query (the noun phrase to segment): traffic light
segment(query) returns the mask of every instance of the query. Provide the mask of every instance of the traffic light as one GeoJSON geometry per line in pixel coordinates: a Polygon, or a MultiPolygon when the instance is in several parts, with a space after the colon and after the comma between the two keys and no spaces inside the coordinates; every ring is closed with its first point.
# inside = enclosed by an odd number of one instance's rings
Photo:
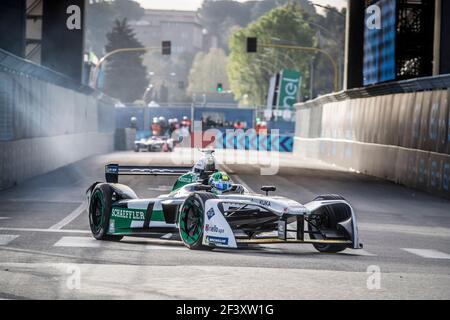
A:
{"type": "Polygon", "coordinates": [[[247,37],[247,53],[256,53],[257,51],[257,38],[255,37],[247,37]]]}
{"type": "Polygon", "coordinates": [[[171,41],[162,41],[162,55],[171,55],[171,41]]]}
{"type": "Polygon", "coordinates": [[[218,83],[217,86],[216,91],[220,93],[223,91],[223,87],[222,83],[218,83]]]}

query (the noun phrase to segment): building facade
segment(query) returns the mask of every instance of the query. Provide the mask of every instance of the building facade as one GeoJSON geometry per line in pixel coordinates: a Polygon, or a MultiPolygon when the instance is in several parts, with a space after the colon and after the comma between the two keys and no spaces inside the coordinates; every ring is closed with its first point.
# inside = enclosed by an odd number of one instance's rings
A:
{"type": "Polygon", "coordinates": [[[149,88],[149,92],[146,103],[152,100],[163,102],[182,102],[190,98],[186,96],[186,91],[189,73],[192,62],[196,54],[203,50],[207,50],[204,39],[206,33],[199,22],[196,11],[162,10],[146,9],[145,14],[139,21],[131,21],[130,23],[135,31],[137,37],[142,44],[147,47],[160,47],[162,41],[170,40],[172,44],[171,52],[171,56],[162,56],[160,52],[156,50],[145,55],[144,62],[149,72],[148,77],[150,79],[149,88]]]}

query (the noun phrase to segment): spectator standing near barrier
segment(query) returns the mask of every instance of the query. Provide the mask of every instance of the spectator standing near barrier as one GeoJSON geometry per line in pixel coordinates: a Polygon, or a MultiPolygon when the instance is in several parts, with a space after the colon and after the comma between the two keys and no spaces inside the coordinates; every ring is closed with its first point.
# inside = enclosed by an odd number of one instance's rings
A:
{"type": "Polygon", "coordinates": [[[191,121],[187,116],[183,116],[183,118],[181,124],[182,127],[188,127],[186,128],[190,131],[191,126],[192,122],[191,121]]]}
{"type": "Polygon", "coordinates": [[[151,124],[152,135],[155,136],[159,136],[160,134],[161,129],[158,121],[158,118],[154,117],[156,118],[153,118],[152,125],[151,124]]]}

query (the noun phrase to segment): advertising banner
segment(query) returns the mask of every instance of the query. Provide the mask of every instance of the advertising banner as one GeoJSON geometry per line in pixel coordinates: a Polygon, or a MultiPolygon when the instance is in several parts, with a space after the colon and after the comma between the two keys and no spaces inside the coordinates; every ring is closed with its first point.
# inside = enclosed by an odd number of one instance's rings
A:
{"type": "Polygon", "coordinates": [[[293,106],[297,101],[297,99],[300,89],[302,78],[301,74],[297,71],[284,69],[281,73],[279,89],[278,100],[277,105],[279,110],[287,110],[291,111],[294,109],[293,106]]]}

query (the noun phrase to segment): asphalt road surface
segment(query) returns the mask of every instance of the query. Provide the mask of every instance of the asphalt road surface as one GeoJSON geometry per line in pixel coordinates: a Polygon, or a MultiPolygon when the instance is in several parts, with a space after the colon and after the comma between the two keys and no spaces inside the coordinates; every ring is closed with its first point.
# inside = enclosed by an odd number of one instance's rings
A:
{"type": "MultiPolygon", "coordinates": [[[[85,189],[95,181],[104,181],[104,164],[114,162],[125,164],[169,164],[186,156],[179,150],[173,154],[124,152],[92,157],[22,183],[16,187],[0,192],[0,299],[269,299],[450,299],[450,201],[367,176],[340,170],[331,166],[283,155],[281,160],[282,167],[276,176],[262,176],[259,162],[239,164],[227,162],[222,168],[229,171],[235,182],[246,184],[251,189],[257,192],[262,185],[276,185],[278,194],[306,203],[318,194],[339,193],[350,201],[358,215],[361,241],[365,244],[363,250],[349,250],[336,254],[321,254],[309,245],[288,244],[284,245],[256,245],[249,248],[237,250],[189,251],[178,241],[127,237],[117,243],[97,241],[91,238],[85,206],[85,189]]],[[[173,182],[173,177],[123,177],[120,182],[130,185],[140,197],[154,196],[168,191],[173,182]]]]}

